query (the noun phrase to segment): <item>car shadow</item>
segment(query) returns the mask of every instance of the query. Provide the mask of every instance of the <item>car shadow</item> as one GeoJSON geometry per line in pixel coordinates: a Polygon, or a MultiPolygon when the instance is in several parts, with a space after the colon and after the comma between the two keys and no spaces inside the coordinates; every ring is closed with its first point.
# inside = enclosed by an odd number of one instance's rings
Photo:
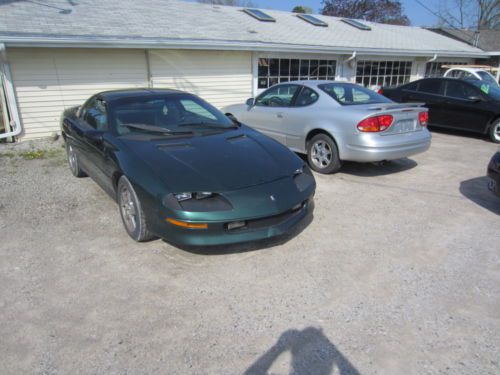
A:
{"type": "Polygon", "coordinates": [[[481,140],[486,142],[491,143],[491,142],[487,135],[483,134],[456,129],[452,129],[430,126],[427,128],[433,133],[434,133],[457,136],[467,138],[471,138],[481,140]]]}
{"type": "Polygon", "coordinates": [[[311,213],[293,227],[291,231],[285,234],[277,236],[272,238],[235,244],[234,244],[199,246],[190,246],[174,244],[164,240],[163,241],[172,246],[184,251],[199,255],[221,255],[247,252],[268,249],[277,246],[283,245],[297,236],[310,225],[315,215],[311,213]]]}
{"type": "Polygon", "coordinates": [[[329,375],[333,373],[337,373],[341,375],[360,375],[359,371],[350,362],[329,340],[319,328],[309,327],[301,331],[293,329],[285,332],[281,335],[277,342],[253,363],[244,373],[244,375],[264,375],[268,374],[273,364],[282,353],[289,351],[292,357],[289,374],[300,375],[312,374],[319,375],[329,375]],[[339,371],[334,371],[336,367],[339,371]]]}
{"type": "Polygon", "coordinates": [[[406,171],[414,168],[419,164],[415,161],[408,158],[400,159],[375,163],[367,163],[345,162],[339,172],[353,175],[361,177],[374,177],[398,173],[406,171]]]}
{"type": "Polygon", "coordinates": [[[480,206],[500,216],[500,198],[498,197],[488,188],[489,178],[485,176],[482,176],[463,181],[460,183],[459,192],[463,195],[480,206]]]}
{"type": "MultiPolygon", "coordinates": [[[[361,177],[373,177],[380,176],[402,172],[415,168],[418,164],[416,161],[408,158],[396,159],[398,160],[383,161],[375,163],[363,163],[344,161],[342,166],[338,173],[344,173],[354,175],[361,177]]],[[[296,154],[307,164],[308,162],[307,155],[302,154],[296,154]]]]}

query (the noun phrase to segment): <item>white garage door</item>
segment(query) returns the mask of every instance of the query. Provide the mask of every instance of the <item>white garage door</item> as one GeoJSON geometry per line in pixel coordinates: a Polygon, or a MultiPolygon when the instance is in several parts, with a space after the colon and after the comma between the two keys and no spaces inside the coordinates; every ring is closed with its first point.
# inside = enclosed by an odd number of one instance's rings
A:
{"type": "Polygon", "coordinates": [[[196,94],[219,108],[226,105],[243,102],[252,95],[252,64],[251,52],[174,50],[150,50],[150,59],[151,75],[153,87],[173,88],[196,94]]]}
{"type": "Polygon", "coordinates": [[[74,49],[49,49],[17,48],[6,51],[10,62],[22,122],[25,132],[23,139],[27,139],[48,136],[60,131],[59,126],[59,121],[62,111],[67,108],[81,104],[90,96],[101,91],[132,87],[147,87],[147,70],[144,50],[134,50],[74,49]]]}

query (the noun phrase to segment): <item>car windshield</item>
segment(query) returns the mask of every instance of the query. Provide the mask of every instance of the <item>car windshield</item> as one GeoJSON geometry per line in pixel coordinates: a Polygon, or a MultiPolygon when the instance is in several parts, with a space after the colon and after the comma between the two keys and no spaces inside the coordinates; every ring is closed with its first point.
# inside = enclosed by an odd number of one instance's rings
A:
{"type": "Polygon", "coordinates": [[[160,95],[143,96],[120,99],[110,107],[110,120],[115,126],[117,133],[121,135],[132,133],[151,133],[168,136],[173,135],[194,134],[207,129],[225,130],[235,128],[233,122],[217,109],[196,96],[188,94],[164,94],[160,95]]]}
{"type": "Polygon", "coordinates": [[[482,81],[495,86],[499,86],[498,85],[494,77],[489,73],[485,71],[478,71],[477,73],[481,78],[482,81]]]}
{"type": "Polygon", "coordinates": [[[500,102],[500,87],[496,85],[492,85],[483,81],[470,81],[470,83],[479,88],[482,92],[490,97],[495,100],[499,100],[500,102]]]}
{"type": "Polygon", "coordinates": [[[328,83],[319,85],[318,87],[325,92],[335,100],[342,105],[356,105],[380,103],[391,103],[391,100],[371,90],[355,84],[347,83],[342,83],[328,83]]]}

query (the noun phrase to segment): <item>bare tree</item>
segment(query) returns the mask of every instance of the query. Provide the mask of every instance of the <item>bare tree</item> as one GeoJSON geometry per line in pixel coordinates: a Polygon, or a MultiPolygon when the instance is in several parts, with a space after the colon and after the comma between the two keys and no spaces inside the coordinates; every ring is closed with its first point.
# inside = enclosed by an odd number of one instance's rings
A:
{"type": "Polygon", "coordinates": [[[437,16],[439,17],[438,25],[445,27],[480,29],[500,29],[500,0],[441,0],[437,16]]]}
{"type": "Polygon", "coordinates": [[[363,19],[376,22],[400,25],[409,25],[410,23],[409,19],[403,12],[403,7],[399,0],[323,0],[322,3],[323,7],[322,14],[340,17],[363,19]]]}

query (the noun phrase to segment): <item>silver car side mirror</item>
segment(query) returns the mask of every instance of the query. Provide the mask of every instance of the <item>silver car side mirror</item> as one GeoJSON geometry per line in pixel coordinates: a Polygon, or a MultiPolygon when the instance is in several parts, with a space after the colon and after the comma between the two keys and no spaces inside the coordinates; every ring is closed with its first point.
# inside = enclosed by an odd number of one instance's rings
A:
{"type": "Polygon", "coordinates": [[[247,98],[246,104],[249,108],[250,107],[254,106],[255,102],[255,99],[253,98],[249,98],[248,100],[247,98]]]}

